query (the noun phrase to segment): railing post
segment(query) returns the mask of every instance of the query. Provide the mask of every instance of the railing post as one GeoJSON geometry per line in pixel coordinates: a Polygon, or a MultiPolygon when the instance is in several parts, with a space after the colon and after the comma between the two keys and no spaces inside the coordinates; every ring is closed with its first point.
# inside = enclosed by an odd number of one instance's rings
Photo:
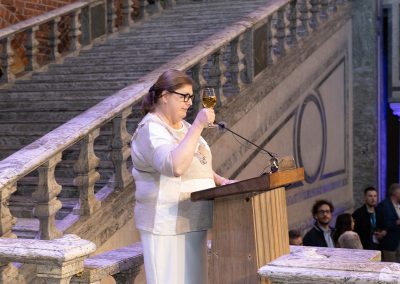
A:
{"type": "Polygon", "coordinates": [[[149,14],[147,10],[149,4],[147,0],[140,0],[140,11],[139,18],[142,20],[146,20],[149,16],[149,14]]]}
{"type": "Polygon", "coordinates": [[[132,25],[133,23],[133,19],[132,17],[133,13],[133,9],[132,4],[133,6],[133,1],[131,0],[123,0],[122,5],[122,18],[123,16],[122,24],[124,27],[128,27],[132,25]]]}
{"type": "Polygon", "coordinates": [[[296,44],[297,44],[297,19],[298,21],[297,17],[296,0],[291,0],[289,3],[289,7],[287,17],[288,22],[289,20],[289,34],[287,38],[287,45],[290,47],[296,44]]]}
{"type": "Polygon", "coordinates": [[[299,6],[300,18],[299,16],[300,21],[300,25],[298,29],[298,32],[299,36],[303,38],[308,36],[309,34],[309,13],[307,1],[309,0],[300,0],[299,6]]]}
{"type": "Polygon", "coordinates": [[[242,79],[245,68],[244,60],[245,56],[243,52],[242,51],[242,44],[244,40],[244,34],[242,34],[237,37],[231,41],[230,46],[231,50],[230,67],[231,79],[232,87],[235,92],[239,93],[243,90],[244,86],[244,83],[242,79]]]}
{"type": "Polygon", "coordinates": [[[133,182],[132,176],[127,167],[127,160],[130,155],[130,149],[129,145],[131,136],[128,132],[126,128],[127,120],[128,116],[132,113],[132,108],[128,108],[121,113],[113,119],[113,130],[111,146],[112,148],[111,155],[111,159],[114,165],[115,173],[115,181],[114,190],[124,190],[129,184],[133,182]]]}
{"type": "Polygon", "coordinates": [[[276,33],[275,31],[276,44],[274,46],[274,54],[278,56],[279,57],[286,55],[286,29],[285,14],[285,10],[286,6],[285,6],[277,10],[277,20],[275,26],[276,33]]]}
{"type": "Polygon", "coordinates": [[[311,14],[311,17],[309,21],[309,24],[312,29],[316,29],[319,25],[318,19],[319,7],[319,0],[309,0],[311,6],[310,10],[311,14]]]}
{"type": "Polygon", "coordinates": [[[79,41],[79,37],[81,34],[81,26],[80,19],[81,9],[77,9],[79,10],[74,11],[72,17],[72,21],[70,34],[69,34],[71,39],[70,50],[72,51],[76,51],[80,49],[81,47],[81,45],[79,41]]]}
{"type": "Polygon", "coordinates": [[[37,25],[27,30],[26,30],[27,38],[27,42],[25,46],[26,51],[26,55],[28,59],[28,64],[25,69],[27,71],[32,71],[37,69],[38,67],[37,59],[38,47],[38,42],[36,39],[36,31],[37,31],[39,27],[37,25]]]}
{"type": "Polygon", "coordinates": [[[62,232],[57,229],[55,222],[55,216],[56,214],[62,206],[61,202],[56,198],[61,191],[61,186],[56,182],[54,174],[56,165],[61,161],[62,153],[60,152],[51,158],[44,164],[38,168],[39,178],[37,190],[32,195],[32,197],[37,203],[34,209],[34,213],[40,222],[40,239],[49,240],[63,236],[62,232]]]}
{"type": "Polygon", "coordinates": [[[17,189],[16,184],[12,184],[1,189],[0,192],[0,216],[1,220],[0,225],[0,237],[15,238],[16,238],[16,235],[12,233],[12,228],[16,222],[16,218],[12,216],[8,206],[10,197],[17,189]]]}
{"type": "Polygon", "coordinates": [[[200,92],[207,84],[207,82],[204,77],[204,67],[207,63],[207,57],[205,57],[200,60],[197,64],[193,66],[191,70],[192,76],[194,82],[193,87],[193,93],[196,95],[192,104],[192,110],[191,114],[196,115],[200,108],[201,100],[200,96],[201,96],[200,92]]]}
{"type": "Polygon", "coordinates": [[[10,82],[14,80],[15,78],[14,74],[12,72],[10,67],[13,65],[14,61],[13,57],[14,53],[11,46],[11,41],[12,41],[14,37],[13,35],[7,37],[0,40],[0,44],[2,47],[2,51],[0,55],[1,64],[1,68],[2,74],[1,72],[0,82],[3,83],[10,82]]]}
{"type": "Polygon", "coordinates": [[[82,216],[89,216],[95,212],[100,206],[100,202],[96,198],[94,192],[94,186],[96,182],[100,179],[100,174],[96,169],[99,164],[99,158],[95,155],[94,148],[94,143],[95,139],[99,136],[100,130],[99,128],[94,130],[83,138],[80,143],[80,151],[78,159],[74,166],[74,170],[77,176],[74,180],[74,184],[78,187],[80,194],[80,205],[79,214],[82,216]]]}
{"type": "Polygon", "coordinates": [[[250,29],[244,33],[244,52],[245,56],[244,60],[245,64],[245,72],[244,72],[246,83],[249,84],[253,82],[254,78],[254,47],[253,43],[254,39],[254,28],[250,29]]]}
{"type": "Polygon", "coordinates": [[[320,4],[321,6],[320,15],[320,19],[323,21],[327,20],[329,16],[328,11],[329,6],[329,2],[333,0],[321,0],[320,4]]]}
{"type": "Polygon", "coordinates": [[[209,71],[209,75],[210,79],[208,83],[209,86],[214,88],[215,90],[218,102],[218,105],[222,105],[225,99],[224,97],[223,90],[223,86],[226,82],[227,81],[225,76],[226,68],[226,67],[223,62],[223,55],[224,47],[220,47],[222,48],[217,51],[211,55],[211,64],[212,64],[209,71]]]}
{"type": "Polygon", "coordinates": [[[55,61],[59,58],[61,57],[61,55],[58,51],[58,46],[60,42],[59,35],[60,37],[60,33],[58,29],[58,24],[62,18],[58,17],[57,17],[50,21],[49,24],[50,31],[49,36],[50,58],[50,60],[55,61]]]}
{"type": "Polygon", "coordinates": [[[117,18],[115,5],[114,0],[107,0],[107,29],[108,33],[113,33],[117,31],[116,24],[116,20],[117,18]]]}

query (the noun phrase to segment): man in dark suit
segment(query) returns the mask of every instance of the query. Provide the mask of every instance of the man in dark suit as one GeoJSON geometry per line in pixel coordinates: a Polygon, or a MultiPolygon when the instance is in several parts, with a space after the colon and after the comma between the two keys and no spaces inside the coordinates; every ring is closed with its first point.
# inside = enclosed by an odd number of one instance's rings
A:
{"type": "Polygon", "coordinates": [[[360,237],[361,242],[364,249],[375,250],[379,250],[379,241],[383,238],[386,233],[383,229],[383,218],[382,214],[377,214],[375,209],[378,203],[378,197],[377,190],[373,187],[367,187],[364,191],[364,205],[354,211],[354,213],[352,214],[355,224],[354,230],[360,237]]]}
{"type": "Polygon", "coordinates": [[[303,245],[307,246],[328,247],[334,247],[334,243],[332,237],[334,229],[329,226],[332,219],[332,214],[334,210],[333,204],[326,200],[319,200],[315,202],[312,208],[312,214],[315,220],[314,227],[307,232],[303,239],[303,245]]]}
{"type": "Polygon", "coordinates": [[[400,184],[395,183],[390,186],[388,193],[390,195],[378,205],[377,211],[383,214],[384,224],[385,229],[387,233],[385,237],[381,241],[381,246],[383,257],[383,261],[400,262],[400,184]]]}

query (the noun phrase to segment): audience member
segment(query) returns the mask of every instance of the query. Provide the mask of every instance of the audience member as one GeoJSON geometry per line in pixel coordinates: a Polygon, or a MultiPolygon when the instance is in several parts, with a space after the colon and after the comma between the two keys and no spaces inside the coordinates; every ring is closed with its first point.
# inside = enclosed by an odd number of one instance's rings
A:
{"type": "Polygon", "coordinates": [[[303,245],[303,241],[302,236],[300,232],[301,231],[295,230],[290,230],[289,233],[289,244],[292,245],[301,246],[303,245]]]}
{"type": "Polygon", "coordinates": [[[350,213],[345,213],[339,215],[336,220],[335,231],[332,238],[333,238],[336,247],[342,248],[357,249],[363,249],[360,239],[359,235],[354,231],[354,221],[350,213]]]}
{"type": "Polygon", "coordinates": [[[386,234],[380,242],[380,246],[382,250],[382,257],[383,261],[396,262],[400,262],[400,196],[400,184],[395,183],[390,186],[387,198],[380,203],[377,208],[377,212],[383,214],[383,218],[386,234]]]}
{"type": "Polygon", "coordinates": [[[334,207],[332,203],[326,200],[319,200],[315,202],[312,208],[312,213],[315,223],[312,229],[308,231],[304,237],[303,242],[305,246],[330,247],[334,247],[334,243],[332,239],[332,235],[335,230],[329,226],[332,219],[332,214],[334,211],[334,207]]]}
{"type": "Polygon", "coordinates": [[[383,218],[382,214],[378,214],[375,209],[377,205],[378,197],[377,190],[373,187],[367,187],[364,191],[364,205],[354,211],[352,215],[354,219],[355,223],[354,231],[359,235],[362,245],[364,249],[375,250],[379,249],[378,245],[380,241],[386,233],[383,229],[383,218]]]}

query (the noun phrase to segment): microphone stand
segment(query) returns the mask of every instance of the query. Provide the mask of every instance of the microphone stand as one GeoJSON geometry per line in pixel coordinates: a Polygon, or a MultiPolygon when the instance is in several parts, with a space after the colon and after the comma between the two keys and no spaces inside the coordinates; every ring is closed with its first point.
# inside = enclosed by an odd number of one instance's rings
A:
{"type": "Polygon", "coordinates": [[[270,162],[270,166],[272,174],[273,173],[277,172],[279,168],[279,162],[277,158],[276,159],[276,154],[272,153],[265,149],[255,144],[249,140],[237,133],[226,127],[226,123],[222,122],[219,122],[215,124],[221,129],[224,129],[230,132],[236,136],[242,139],[248,143],[252,145],[261,151],[265,152],[266,153],[271,157],[270,162]]]}

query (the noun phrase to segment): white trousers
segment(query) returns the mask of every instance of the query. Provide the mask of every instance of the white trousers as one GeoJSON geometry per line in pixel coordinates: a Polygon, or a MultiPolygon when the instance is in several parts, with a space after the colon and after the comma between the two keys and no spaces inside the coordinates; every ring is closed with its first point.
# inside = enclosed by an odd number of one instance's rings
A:
{"type": "Polygon", "coordinates": [[[140,234],[143,248],[144,261],[146,278],[146,284],[207,284],[207,231],[192,232],[178,235],[156,235],[149,232],[140,230],[140,234]]]}

